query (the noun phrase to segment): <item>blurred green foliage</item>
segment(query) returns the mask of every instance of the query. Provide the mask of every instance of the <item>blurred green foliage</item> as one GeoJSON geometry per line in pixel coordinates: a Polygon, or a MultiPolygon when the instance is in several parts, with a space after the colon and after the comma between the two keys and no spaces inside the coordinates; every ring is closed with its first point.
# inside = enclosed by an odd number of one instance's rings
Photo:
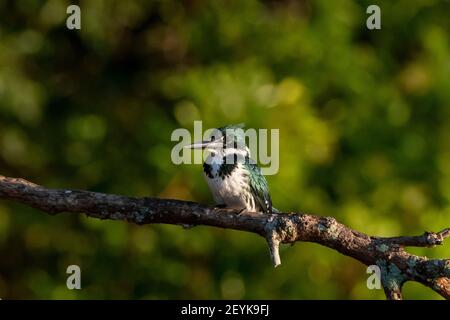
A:
{"type": "MultiPolygon", "coordinates": [[[[245,121],[248,127],[280,129],[280,169],[277,175],[268,177],[274,204],[279,209],[330,215],[359,231],[382,236],[419,234],[426,230],[438,231],[450,224],[450,2],[434,0],[396,1],[254,1],[175,1],[112,1],[92,0],[76,1],[82,9],[82,29],[70,31],[65,26],[67,0],[0,0],[0,174],[25,178],[50,187],[75,188],[137,196],[169,197],[213,204],[199,165],[174,165],[170,159],[172,129],[183,127],[192,130],[194,120],[202,120],[207,128],[245,121]],[[378,4],[382,11],[382,30],[369,31],[366,27],[367,5],[378,4]]],[[[383,290],[367,290],[365,266],[349,258],[315,244],[302,243],[282,248],[283,265],[273,270],[266,245],[258,236],[241,232],[203,227],[186,230],[176,226],[137,226],[120,222],[100,221],[79,215],[47,216],[27,207],[4,201],[0,203],[0,297],[50,299],[147,298],[370,299],[384,298],[383,290]],[[82,291],[66,290],[66,266],[77,263],[82,269],[82,291]]],[[[405,284],[406,298],[439,298],[434,292],[417,284],[405,284]]],[[[431,257],[450,257],[449,243],[439,248],[410,250],[431,257]]]]}

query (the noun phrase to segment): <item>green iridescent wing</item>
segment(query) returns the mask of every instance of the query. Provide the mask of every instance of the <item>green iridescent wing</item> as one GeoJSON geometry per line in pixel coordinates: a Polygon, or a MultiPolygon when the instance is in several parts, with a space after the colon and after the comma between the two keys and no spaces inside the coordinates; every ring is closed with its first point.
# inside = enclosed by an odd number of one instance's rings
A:
{"type": "Polygon", "coordinates": [[[259,167],[256,164],[252,163],[252,160],[246,159],[245,165],[250,173],[249,178],[249,182],[252,194],[253,194],[256,200],[257,204],[262,209],[264,213],[272,213],[272,203],[267,182],[259,167]]]}

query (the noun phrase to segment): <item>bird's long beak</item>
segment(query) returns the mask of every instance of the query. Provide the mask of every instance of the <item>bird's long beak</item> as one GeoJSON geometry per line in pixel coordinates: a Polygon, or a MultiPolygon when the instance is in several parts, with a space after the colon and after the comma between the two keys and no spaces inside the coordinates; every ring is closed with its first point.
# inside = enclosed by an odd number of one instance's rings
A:
{"type": "Polygon", "coordinates": [[[204,149],[212,142],[210,141],[199,141],[201,142],[196,142],[192,144],[184,146],[183,148],[190,149],[204,149]]]}

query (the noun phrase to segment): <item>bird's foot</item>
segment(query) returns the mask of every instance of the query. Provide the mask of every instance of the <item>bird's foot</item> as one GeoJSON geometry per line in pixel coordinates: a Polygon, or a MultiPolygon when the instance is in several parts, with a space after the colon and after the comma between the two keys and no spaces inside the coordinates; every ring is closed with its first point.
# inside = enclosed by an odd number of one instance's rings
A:
{"type": "Polygon", "coordinates": [[[243,213],[247,212],[247,208],[245,207],[241,209],[240,209],[237,214],[237,215],[241,215],[243,213]]]}

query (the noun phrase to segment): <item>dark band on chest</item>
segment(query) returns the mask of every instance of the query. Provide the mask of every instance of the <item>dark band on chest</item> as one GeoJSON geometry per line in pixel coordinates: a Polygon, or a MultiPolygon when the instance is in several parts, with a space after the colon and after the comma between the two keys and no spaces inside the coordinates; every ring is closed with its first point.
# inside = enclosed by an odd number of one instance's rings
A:
{"type": "Polygon", "coordinates": [[[203,166],[204,172],[208,178],[213,179],[214,177],[212,173],[212,166],[208,164],[206,163],[207,162],[203,163],[203,166]]]}
{"type": "MultiPolygon", "coordinates": [[[[222,163],[219,168],[217,175],[223,179],[224,179],[232,174],[237,167],[238,165],[238,156],[234,154],[232,156],[234,161],[230,161],[230,155],[228,157],[223,157],[222,162],[222,163]]],[[[215,178],[215,177],[212,171],[212,167],[210,164],[204,163],[203,165],[204,171],[207,177],[212,179],[215,178]]]]}

